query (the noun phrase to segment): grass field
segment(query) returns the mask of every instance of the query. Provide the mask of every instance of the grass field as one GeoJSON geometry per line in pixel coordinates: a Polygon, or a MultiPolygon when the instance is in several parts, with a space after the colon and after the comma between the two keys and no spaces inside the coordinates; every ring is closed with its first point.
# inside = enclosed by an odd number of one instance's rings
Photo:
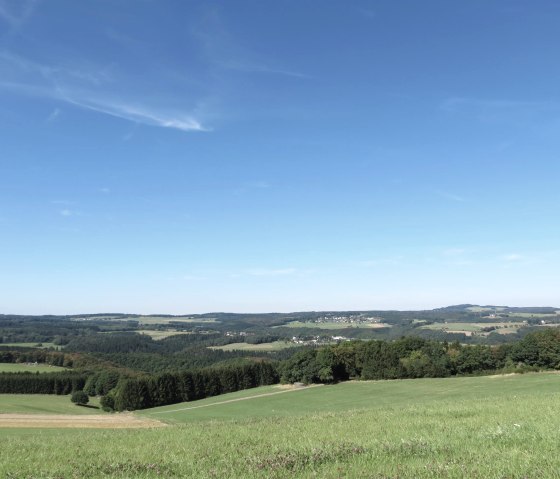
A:
{"type": "MultiPolygon", "coordinates": [[[[70,401],[70,396],[49,395],[39,394],[0,394],[0,414],[4,414],[8,413],[13,414],[18,413],[41,414],[70,414],[74,415],[81,414],[107,414],[100,409],[96,409],[92,407],[86,407],[78,406],[70,401]]],[[[90,402],[88,405],[99,407],[99,400],[96,398],[90,398],[90,402]]]]}
{"type": "Polygon", "coordinates": [[[543,319],[550,318],[554,317],[560,314],[560,312],[556,310],[556,313],[534,313],[516,312],[512,312],[508,313],[508,316],[512,317],[527,318],[539,318],[543,319]]]}
{"type": "Polygon", "coordinates": [[[139,321],[139,324],[143,325],[162,324],[168,324],[173,322],[190,323],[210,324],[220,322],[215,319],[211,318],[197,319],[185,316],[183,317],[179,316],[170,318],[171,317],[145,316],[146,317],[132,318],[123,318],[123,320],[129,320],[131,319],[139,321]]]}
{"type": "Polygon", "coordinates": [[[275,342],[256,344],[244,343],[233,343],[222,346],[218,346],[210,347],[210,349],[220,350],[227,351],[237,350],[254,351],[276,351],[292,347],[298,346],[294,343],[282,341],[275,341],[275,342]]]}
{"type": "Polygon", "coordinates": [[[160,331],[158,330],[137,330],[136,332],[140,334],[147,335],[151,337],[155,340],[160,340],[172,336],[184,334],[190,334],[189,332],[185,332],[173,330],[160,331]]]}
{"type": "Polygon", "coordinates": [[[65,370],[66,368],[41,364],[36,365],[23,363],[0,363],[0,372],[38,372],[42,373],[49,372],[57,372],[65,370]]]}
{"type": "Polygon", "coordinates": [[[496,327],[495,332],[503,334],[514,333],[521,327],[526,326],[526,324],[519,322],[503,322],[481,323],[453,322],[449,322],[445,323],[435,323],[419,327],[422,329],[437,330],[443,330],[449,332],[471,334],[474,332],[480,332],[483,328],[490,327],[496,327]]]}
{"type": "Polygon", "coordinates": [[[128,431],[116,430],[20,430],[0,431],[0,477],[67,478],[152,478],[159,477],[236,478],[415,478],[478,478],[482,479],[515,478],[558,478],[560,456],[557,451],[560,440],[560,374],[529,374],[520,376],[457,378],[346,383],[285,392],[273,387],[255,389],[195,402],[144,411],[138,415],[171,421],[171,427],[128,431]],[[158,414],[184,406],[195,409],[158,414]],[[251,399],[225,403],[247,396],[251,399]],[[254,396],[280,392],[269,396],[254,396]]]}
{"type": "Polygon", "coordinates": [[[333,322],[311,322],[293,321],[282,325],[282,327],[301,328],[309,328],[331,330],[344,329],[359,328],[366,329],[390,327],[390,324],[380,323],[355,323],[333,322]]]}

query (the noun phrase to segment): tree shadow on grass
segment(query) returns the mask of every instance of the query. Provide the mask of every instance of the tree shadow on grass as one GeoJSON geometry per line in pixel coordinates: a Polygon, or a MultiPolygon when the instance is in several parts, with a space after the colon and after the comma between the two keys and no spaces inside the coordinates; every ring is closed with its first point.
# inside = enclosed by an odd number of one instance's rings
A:
{"type": "Polygon", "coordinates": [[[86,408],[95,409],[101,409],[99,408],[101,407],[92,405],[84,404],[76,404],[77,406],[86,408]]]}

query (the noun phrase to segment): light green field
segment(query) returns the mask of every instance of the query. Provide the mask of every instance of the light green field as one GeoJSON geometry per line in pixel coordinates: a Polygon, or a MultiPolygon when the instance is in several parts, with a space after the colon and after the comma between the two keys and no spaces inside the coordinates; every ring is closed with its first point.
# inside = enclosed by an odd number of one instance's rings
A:
{"type": "Polygon", "coordinates": [[[332,386],[321,386],[289,390],[283,389],[277,386],[268,387],[260,393],[262,388],[253,389],[207,399],[146,410],[137,412],[160,420],[176,422],[187,422],[217,419],[245,419],[259,417],[291,417],[324,412],[337,412],[363,408],[377,410],[390,406],[405,407],[411,404],[420,405],[436,402],[443,398],[450,400],[479,399],[496,395],[504,388],[513,393],[530,393],[531,388],[560,393],[560,375],[550,374],[531,374],[525,375],[472,377],[466,378],[442,378],[415,380],[373,381],[351,381],[332,386]],[[272,392],[280,393],[259,398],[222,404],[218,406],[207,407],[208,404],[223,403],[231,398],[252,397],[272,392]]]}
{"type": "Polygon", "coordinates": [[[19,343],[0,343],[0,346],[24,347],[37,348],[44,349],[49,348],[53,348],[59,350],[60,350],[62,346],[56,345],[53,343],[35,343],[25,342],[21,342],[19,343]]]}
{"type": "Polygon", "coordinates": [[[67,369],[65,368],[56,366],[52,366],[44,364],[37,364],[37,365],[22,363],[0,363],[0,372],[37,372],[41,373],[50,372],[57,372],[62,371],[67,369]]]}
{"type": "Polygon", "coordinates": [[[502,311],[506,309],[505,307],[486,307],[475,306],[466,308],[468,310],[474,312],[484,312],[489,311],[487,312],[494,311],[502,311]]]}
{"type": "Polygon", "coordinates": [[[558,310],[556,313],[528,313],[522,312],[508,313],[509,318],[510,317],[529,318],[542,318],[542,319],[555,317],[559,314],[558,310]]]}
{"type": "Polygon", "coordinates": [[[189,317],[175,317],[171,318],[167,317],[159,317],[156,316],[152,317],[129,318],[127,319],[133,319],[139,321],[139,324],[143,325],[162,324],[168,324],[174,322],[188,323],[207,324],[215,323],[219,322],[214,318],[196,319],[189,317]]]}
{"type": "Polygon", "coordinates": [[[463,333],[467,333],[480,332],[483,328],[490,327],[494,327],[499,328],[494,331],[503,334],[514,333],[521,327],[526,326],[526,324],[519,322],[503,322],[481,323],[453,322],[449,322],[445,323],[435,323],[419,327],[422,329],[437,330],[443,330],[448,332],[463,333]]]}
{"type": "MultiPolygon", "coordinates": [[[[6,413],[37,414],[70,414],[74,415],[78,414],[82,415],[93,414],[107,414],[100,409],[89,407],[77,406],[70,401],[70,396],[49,395],[39,394],[0,394],[0,414],[6,413]]],[[[88,405],[99,407],[99,398],[91,397],[88,405]]],[[[0,438],[2,435],[2,429],[0,429],[0,438]]]]}
{"type": "MultiPolygon", "coordinates": [[[[466,478],[485,479],[558,478],[560,467],[558,444],[560,440],[560,376],[553,374],[529,374],[518,376],[431,379],[350,383],[306,389],[222,404],[215,403],[250,395],[278,392],[268,387],[183,405],[190,408],[215,402],[213,406],[166,414],[172,425],[166,428],[142,430],[41,430],[37,431],[21,430],[0,431],[0,477],[154,478],[158,477],[235,478],[416,478],[466,478]]],[[[175,405],[146,411],[141,414],[161,419],[166,415],[155,413],[179,407],[175,405]]]]}
{"type": "Polygon", "coordinates": [[[137,333],[147,335],[151,337],[155,340],[160,340],[172,336],[186,334],[190,334],[192,333],[181,331],[169,330],[165,331],[151,330],[138,330],[137,333]]]}
{"type": "Polygon", "coordinates": [[[288,348],[298,346],[295,344],[290,342],[280,341],[276,341],[274,342],[257,344],[241,343],[233,343],[222,346],[218,346],[210,347],[210,349],[220,350],[227,351],[239,350],[252,351],[277,351],[288,348]]]}
{"type": "Polygon", "coordinates": [[[350,323],[328,322],[322,322],[318,323],[312,322],[293,321],[281,326],[283,327],[300,328],[309,328],[331,330],[344,329],[359,328],[366,329],[390,327],[390,324],[380,323],[350,323]]]}

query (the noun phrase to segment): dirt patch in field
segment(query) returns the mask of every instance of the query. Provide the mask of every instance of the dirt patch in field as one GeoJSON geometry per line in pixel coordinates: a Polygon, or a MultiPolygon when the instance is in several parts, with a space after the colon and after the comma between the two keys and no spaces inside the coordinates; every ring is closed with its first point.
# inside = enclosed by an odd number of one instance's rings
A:
{"type": "Polygon", "coordinates": [[[29,414],[0,414],[0,428],[105,428],[109,429],[122,428],[142,428],[161,427],[166,425],[159,421],[151,419],[138,417],[132,414],[122,413],[121,414],[101,415],[51,415],[29,414]]]}

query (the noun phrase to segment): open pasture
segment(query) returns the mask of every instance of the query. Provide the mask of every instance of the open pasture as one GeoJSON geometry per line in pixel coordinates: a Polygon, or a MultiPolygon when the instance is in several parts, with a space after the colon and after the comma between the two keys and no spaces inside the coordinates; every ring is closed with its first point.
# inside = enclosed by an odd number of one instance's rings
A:
{"type": "Polygon", "coordinates": [[[5,414],[66,414],[77,415],[106,414],[99,406],[99,398],[91,397],[87,407],[82,406],[78,406],[70,401],[70,395],[23,394],[0,394],[0,415],[5,414]]]}
{"type": "Polygon", "coordinates": [[[282,341],[276,341],[268,343],[252,344],[243,342],[237,343],[233,343],[222,346],[213,346],[209,349],[228,351],[238,350],[247,351],[277,351],[288,348],[292,347],[296,347],[298,345],[290,342],[282,341]]]}
{"type": "Polygon", "coordinates": [[[24,363],[0,363],[0,372],[37,372],[41,373],[52,372],[59,372],[65,370],[66,368],[44,364],[24,363]]]}
{"type": "Polygon", "coordinates": [[[137,333],[150,336],[153,340],[159,340],[164,339],[168,337],[177,335],[192,334],[184,331],[168,330],[138,330],[137,333]]]}
{"type": "Polygon", "coordinates": [[[459,322],[448,322],[444,323],[435,323],[422,326],[419,328],[440,331],[444,331],[452,333],[464,333],[468,335],[475,333],[480,333],[485,328],[492,327],[496,328],[495,332],[503,334],[514,333],[521,327],[526,326],[526,324],[519,322],[495,322],[481,323],[459,322]]]}
{"type": "Polygon", "coordinates": [[[375,329],[379,328],[392,327],[388,324],[382,323],[364,323],[352,322],[354,323],[346,322],[311,322],[293,321],[281,326],[283,327],[300,328],[307,328],[331,330],[346,329],[358,328],[365,329],[375,329]]]}
{"type": "MultiPolygon", "coordinates": [[[[388,381],[349,383],[298,390],[223,404],[225,398],[283,391],[267,387],[185,404],[189,406],[215,401],[222,404],[169,414],[170,427],[132,430],[113,430],[37,429],[32,433],[27,429],[1,430],[0,477],[117,478],[129,477],[266,478],[431,478],[471,478],[480,479],[517,478],[555,478],[560,467],[557,445],[560,440],[560,422],[556,413],[560,405],[560,376],[553,374],[528,374],[521,376],[508,376],[388,381]]],[[[164,420],[163,407],[135,414],[164,420]]]]}
{"type": "Polygon", "coordinates": [[[509,312],[508,315],[510,317],[515,317],[527,319],[532,318],[546,319],[547,318],[553,318],[559,315],[560,315],[560,311],[556,311],[556,313],[541,313],[519,312],[509,312]]]}
{"type": "Polygon", "coordinates": [[[134,319],[138,321],[140,325],[166,324],[175,323],[183,323],[210,324],[220,322],[213,318],[206,318],[202,319],[192,318],[187,316],[183,317],[179,316],[175,317],[155,316],[144,316],[136,318],[125,318],[128,319],[134,319]]]}
{"type": "Polygon", "coordinates": [[[503,389],[514,395],[533,394],[533,387],[541,393],[560,392],[560,375],[552,374],[528,374],[526,375],[437,378],[414,380],[369,381],[351,381],[333,385],[287,389],[280,386],[272,386],[252,389],[201,400],[160,407],[136,412],[138,414],[173,422],[193,422],[218,419],[244,419],[260,417],[295,417],[322,412],[335,413],[357,409],[382,410],[387,407],[404,407],[414,404],[418,406],[429,404],[443,400],[481,400],[496,395],[500,397],[503,389]],[[226,402],[230,399],[248,398],[247,400],[226,402]]]}

